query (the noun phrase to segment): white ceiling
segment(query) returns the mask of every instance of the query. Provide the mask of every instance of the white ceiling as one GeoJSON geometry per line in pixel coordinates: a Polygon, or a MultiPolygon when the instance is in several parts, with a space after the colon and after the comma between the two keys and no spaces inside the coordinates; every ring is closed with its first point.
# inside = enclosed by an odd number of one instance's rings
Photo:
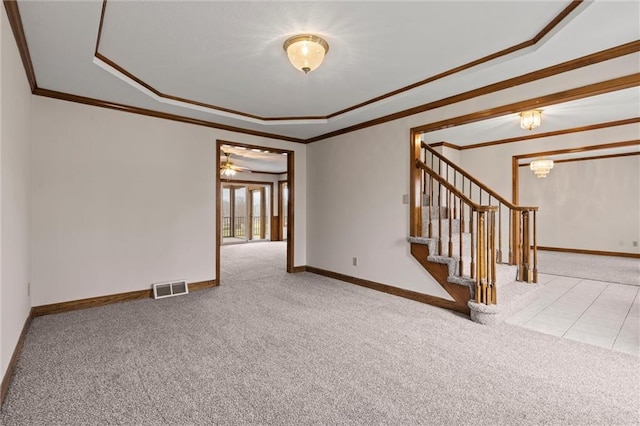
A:
{"type": "MultiPolygon", "coordinates": [[[[107,1],[98,54],[161,93],[220,108],[203,108],[155,96],[105,63],[94,58],[103,4],[102,0],[75,1],[17,1],[39,88],[47,89],[262,132],[303,139],[314,137],[592,53],[640,39],[640,1],[607,1],[585,2],[535,46],[433,82],[334,117],[325,117],[530,39],[571,3],[567,1],[415,1],[411,2],[357,1],[276,2],[218,1],[107,1]],[[291,35],[307,31],[324,37],[331,46],[324,64],[308,76],[296,70],[289,63],[281,45],[291,35]]],[[[570,127],[574,116],[564,116],[564,125],[570,127]]],[[[547,117],[554,117],[550,106],[547,117]]]]}
{"type": "Polygon", "coordinates": [[[221,163],[227,160],[225,154],[229,154],[229,160],[233,165],[248,168],[253,173],[263,172],[270,173],[286,173],[287,169],[287,155],[278,153],[273,153],[266,149],[251,148],[229,145],[222,145],[221,148],[223,155],[221,155],[221,163]]]}
{"type": "Polygon", "coordinates": [[[635,118],[640,117],[640,88],[635,87],[573,101],[561,103],[542,108],[542,125],[530,131],[520,128],[520,118],[518,114],[511,114],[430,132],[423,135],[423,140],[428,143],[447,142],[460,146],[466,146],[476,144],[545,133],[571,128],[635,118]]]}

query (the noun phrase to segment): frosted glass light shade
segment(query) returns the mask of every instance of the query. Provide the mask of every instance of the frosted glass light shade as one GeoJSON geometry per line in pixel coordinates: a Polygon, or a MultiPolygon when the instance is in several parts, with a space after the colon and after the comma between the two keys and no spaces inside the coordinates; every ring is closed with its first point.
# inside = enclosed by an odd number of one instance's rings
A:
{"type": "Polygon", "coordinates": [[[308,34],[293,36],[284,42],[283,46],[291,63],[295,68],[304,72],[305,74],[318,68],[323,61],[325,55],[328,51],[329,47],[326,41],[320,37],[308,34]]]}
{"type": "Polygon", "coordinates": [[[525,111],[519,114],[521,118],[520,123],[522,129],[531,130],[541,125],[541,110],[531,110],[529,111],[525,111]]]}
{"type": "Polygon", "coordinates": [[[221,170],[221,176],[229,178],[235,175],[236,174],[236,170],[232,169],[230,164],[227,164],[223,166],[221,170]]]}
{"type": "Polygon", "coordinates": [[[554,164],[553,160],[547,159],[539,159],[531,162],[530,164],[530,168],[538,178],[545,178],[549,173],[551,169],[553,169],[554,164]]]}

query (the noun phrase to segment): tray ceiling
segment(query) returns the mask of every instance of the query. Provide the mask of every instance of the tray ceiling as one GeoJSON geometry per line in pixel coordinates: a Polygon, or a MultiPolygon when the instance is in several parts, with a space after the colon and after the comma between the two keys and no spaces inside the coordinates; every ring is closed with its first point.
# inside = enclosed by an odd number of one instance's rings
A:
{"type": "Polygon", "coordinates": [[[501,1],[421,2],[290,2],[80,1],[19,1],[18,5],[38,88],[245,129],[300,139],[308,139],[563,62],[639,39],[638,2],[501,1]],[[331,48],[322,66],[307,76],[289,64],[281,44],[291,35],[307,31],[325,37],[331,48]],[[480,60],[507,49],[510,53],[491,60],[480,60]],[[464,66],[479,60],[476,66],[464,66]]]}

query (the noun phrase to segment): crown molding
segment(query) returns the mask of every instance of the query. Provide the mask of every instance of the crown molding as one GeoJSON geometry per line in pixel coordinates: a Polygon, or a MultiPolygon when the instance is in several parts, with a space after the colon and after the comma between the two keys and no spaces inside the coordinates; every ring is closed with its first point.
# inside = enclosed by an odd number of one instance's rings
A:
{"type": "MultiPolygon", "coordinates": [[[[38,87],[36,78],[21,20],[17,0],[3,0],[7,14],[33,94],[78,103],[171,120],[252,135],[298,143],[311,143],[413,115],[509,88],[542,79],[597,63],[640,52],[640,40],[627,43],[519,76],[432,102],[384,116],[317,136],[305,139],[297,138],[222,124],[211,121],[191,118],[132,106],[45,89],[38,87]]],[[[106,0],[103,3],[103,17],[106,0]]],[[[559,19],[562,14],[557,17],[560,21],[565,18],[559,19]]],[[[428,82],[423,79],[424,85],[428,82]]],[[[100,26],[104,23],[101,19],[100,26]]]]}
{"type": "Polygon", "coordinates": [[[95,48],[94,63],[113,75],[159,102],[176,105],[185,108],[198,110],[264,125],[277,124],[301,124],[328,123],[330,119],[417,88],[433,82],[507,56],[540,44],[570,16],[581,6],[589,5],[583,0],[573,0],[541,30],[532,38],[516,44],[504,49],[429,77],[422,80],[326,115],[312,116],[289,116],[267,117],[227,108],[165,93],[157,89],[100,52],[100,45],[107,7],[108,0],[103,0],[102,8],[95,48]]]}

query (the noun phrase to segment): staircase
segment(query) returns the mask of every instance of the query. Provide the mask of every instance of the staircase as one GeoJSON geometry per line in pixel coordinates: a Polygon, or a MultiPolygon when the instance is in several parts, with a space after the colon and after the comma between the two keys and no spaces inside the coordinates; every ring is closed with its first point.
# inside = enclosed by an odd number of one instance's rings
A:
{"type": "Polygon", "coordinates": [[[415,169],[412,173],[413,190],[411,195],[413,210],[410,241],[412,255],[442,286],[454,301],[442,301],[440,305],[456,311],[470,314],[472,320],[485,324],[494,324],[502,321],[513,312],[528,303],[537,293],[537,287],[530,284],[537,282],[536,207],[523,207],[512,204],[429,146],[417,140],[414,152],[415,169]],[[503,247],[507,248],[507,259],[503,259],[503,247]]]}

